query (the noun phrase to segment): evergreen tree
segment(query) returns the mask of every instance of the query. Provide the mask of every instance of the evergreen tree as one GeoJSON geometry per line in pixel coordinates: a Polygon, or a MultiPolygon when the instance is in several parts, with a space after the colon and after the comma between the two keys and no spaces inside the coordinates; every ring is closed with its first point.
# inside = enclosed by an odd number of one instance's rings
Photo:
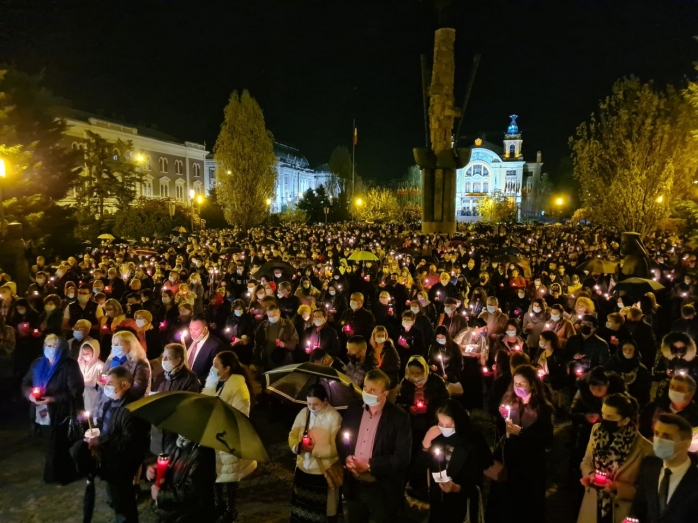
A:
{"type": "Polygon", "coordinates": [[[245,89],[240,96],[237,91],[233,92],[224,111],[225,118],[214,148],[214,156],[218,166],[216,175],[218,198],[227,221],[245,231],[261,223],[268,216],[269,210],[267,199],[272,198],[278,173],[275,166],[276,160],[273,149],[274,141],[272,134],[266,129],[263,112],[256,102],[245,89]]]}

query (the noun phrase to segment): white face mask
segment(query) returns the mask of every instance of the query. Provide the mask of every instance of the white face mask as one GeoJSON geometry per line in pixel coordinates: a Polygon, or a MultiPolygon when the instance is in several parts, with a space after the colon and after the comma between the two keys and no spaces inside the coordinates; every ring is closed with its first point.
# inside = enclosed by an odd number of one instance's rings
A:
{"type": "Polygon", "coordinates": [[[539,344],[539,346],[541,349],[545,349],[547,345],[548,344],[544,341],[540,341],[539,344]]]}
{"type": "Polygon", "coordinates": [[[175,366],[172,361],[168,360],[166,361],[162,361],[161,364],[162,367],[165,372],[171,372],[175,367],[175,366]]]}
{"type": "Polygon", "coordinates": [[[117,394],[113,385],[106,385],[103,390],[104,395],[108,398],[112,400],[114,400],[117,398],[117,394]]]}
{"type": "Polygon", "coordinates": [[[324,325],[325,321],[325,319],[323,318],[317,318],[313,320],[313,324],[317,327],[324,325]]]}
{"type": "Polygon", "coordinates": [[[385,342],[386,340],[386,338],[384,337],[374,337],[375,341],[377,344],[381,344],[385,342]]]}
{"type": "Polygon", "coordinates": [[[523,299],[525,297],[525,293],[518,293],[518,297],[521,299],[523,299]]]}
{"type": "Polygon", "coordinates": [[[445,345],[447,340],[445,339],[447,338],[437,338],[436,340],[438,344],[443,345],[445,345]]]}
{"type": "Polygon", "coordinates": [[[351,309],[353,310],[357,310],[359,307],[359,306],[358,302],[354,301],[351,301],[350,304],[351,309]]]}
{"type": "Polygon", "coordinates": [[[439,426],[440,427],[438,427],[441,433],[444,437],[449,437],[455,434],[456,430],[455,428],[447,428],[439,426]]]}
{"type": "Polygon", "coordinates": [[[506,332],[507,336],[511,337],[515,337],[517,334],[518,333],[514,330],[507,330],[506,332]]]}
{"type": "Polygon", "coordinates": [[[145,319],[139,318],[136,321],[136,323],[137,327],[142,328],[146,325],[146,323],[145,319]]]}
{"type": "Polygon", "coordinates": [[[269,322],[273,324],[278,322],[280,318],[280,316],[268,316],[268,318],[269,322]]]}
{"type": "Polygon", "coordinates": [[[169,304],[171,302],[171,298],[167,297],[162,297],[162,303],[165,304],[169,304]]]}
{"type": "Polygon", "coordinates": [[[218,371],[219,370],[214,367],[211,367],[209,374],[209,378],[214,380],[218,380],[219,376],[218,371]]]}
{"type": "Polygon", "coordinates": [[[541,307],[533,306],[535,307],[532,307],[533,312],[536,313],[540,313],[541,311],[541,307]]]}
{"type": "Polygon", "coordinates": [[[402,323],[402,326],[407,330],[411,329],[412,325],[413,327],[413,322],[409,321],[410,322],[406,321],[402,323]]]}
{"type": "Polygon", "coordinates": [[[560,316],[558,315],[552,315],[551,313],[551,318],[550,316],[551,321],[556,322],[560,320],[560,316]]]}
{"type": "Polygon", "coordinates": [[[494,306],[489,306],[489,305],[485,308],[487,308],[488,313],[492,314],[496,311],[496,307],[494,306]]]}
{"type": "Polygon", "coordinates": [[[370,394],[366,392],[362,392],[362,398],[365,405],[369,406],[369,407],[377,405],[379,403],[378,398],[378,396],[370,394]]]}
{"type": "Polygon", "coordinates": [[[444,312],[449,315],[451,315],[454,311],[455,310],[451,307],[446,307],[445,309],[444,307],[444,312]]]}
{"type": "Polygon", "coordinates": [[[115,358],[119,358],[123,357],[124,353],[123,347],[121,346],[116,346],[112,345],[112,354],[115,358]]]}
{"type": "Polygon", "coordinates": [[[677,391],[671,390],[668,391],[668,396],[671,402],[677,404],[682,404],[684,403],[686,398],[686,394],[677,391]]]}
{"type": "Polygon", "coordinates": [[[334,296],[336,293],[336,291],[332,290],[327,291],[329,292],[329,295],[334,296]]]}
{"type": "Polygon", "coordinates": [[[411,307],[410,311],[411,310],[414,314],[419,314],[420,312],[420,311],[419,307],[411,307]]]}

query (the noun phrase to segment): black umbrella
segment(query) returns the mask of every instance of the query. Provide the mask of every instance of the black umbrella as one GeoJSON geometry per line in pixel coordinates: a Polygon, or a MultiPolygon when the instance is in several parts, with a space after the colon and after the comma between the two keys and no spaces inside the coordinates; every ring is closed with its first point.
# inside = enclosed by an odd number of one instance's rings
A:
{"type": "Polygon", "coordinates": [[[338,409],[346,408],[348,404],[361,397],[361,391],[351,381],[348,377],[331,367],[318,365],[310,363],[302,363],[283,366],[265,373],[267,385],[267,390],[293,403],[306,404],[308,390],[313,385],[320,383],[327,391],[329,403],[338,409]]]}
{"type": "Polygon", "coordinates": [[[521,261],[518,256],[517,256],[510,254],[502,254],[492,257],[492,261],[499,263],[512,263],[517,264],[521,261]]]}
{"type": "Polygon", "coordinates": [[[638,295],[643,295],[648,292],[656,292],[665,289],[663,285],[654,280],[641,278],[632,277],[620,282],[615,285],[614,289],[618,291],[624,291],[629,294],[638,295]]]}
{"type": "Polygon", "coordinates": [[[124,239],[116,239],[111,242],[110,245],[118,245],[127,244],[129,243],[128,240],[124,239]]]}
{"type": "Polygon", "coordinates": [[[597,258],[593,258],[578,266],[577,269],[579,271],[587,271],[591,273],[607,274],[611,274],[615,273],[618,262],[606,260],[604,260],[597,258]]]}
{"type": "Polygon", "coordinates": [[[392,246],[400,246],[406,241],[402,238],[391,238],[387,241],[387,245],[392,246]]]}
{"type": "Polygon", "coordinates": [[[421,252],[418,251],[414,249],[408,248],[402,248],[397,251],[398,253],[408,255],[413,257],[418,258],[421,256],[421,252]]]}
{"type": "Polygon", "coordinates": [[[510,246],[506,247],[505,247],[495,250],[492,254],[496,256],[497,255],[517,255],[521,253],[521,250],[518,248],[510,246]]]}
{"type": "Polygon", "coordinates": [[[262,265],[255,274],[252,275],[253,278],[258,279],[263,276],[267,276],[272,275],[275,269],[282,269],[282,277],[286,278],[290,278],[294,274],[296,270],[293,266],[286,262],[280,261],[271,261],[273,262],[268,262],[262,265]]]}
{"type": "Polygon", "coordinates": [[[277,243],[278,242],[270,238],[264,238],[264,239],[254,242],[258,245],[276,245],[277,243]]]}

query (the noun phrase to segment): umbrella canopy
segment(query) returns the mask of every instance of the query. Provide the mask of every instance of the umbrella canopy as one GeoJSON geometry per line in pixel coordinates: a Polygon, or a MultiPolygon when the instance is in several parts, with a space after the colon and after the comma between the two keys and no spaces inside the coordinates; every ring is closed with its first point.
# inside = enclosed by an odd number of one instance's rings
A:
{"type": "Polygon", "coordinates": [[[140,248],[142,249],[136,249],[135,251],[136,255],[149,256],[155,256],[159,254],[156,250],[150,249],[140,248]]]}
{"type": "Polygon", "coordinates": [[[269,457],[257,433],[249,419],[245,415],[216,396],[209,396],[192,392],[174,391],[157,393],[129,404],[126,408],[139,417],[162,429],[177,433],[203,446],[229,453],[243,459],[251,459],[259,461],[268,461],[269,457]]]}
{"type": "Polygon", "coordinates": [[[188,232],[187,231],[187,229],[182,226],[180,226],[172,229],[173,232],[184,233],[188,232]]]}
{"type": "Polygon", "coordinates": [[[590,260],[581,264],[576,270],[583,271],[588,271],[591,273],[607,274],[611,274],[615,273],[618,262],[594,258],[590,260]]]}
{"type": "Polygon", "coordinates": [[[122,239],[117,239],[111,242],[112,245],[117,245],[128,244],[129,242],[128,240],[122,239]]]}
{"type": "Polygon", "coordinates": [[[98,239],[105,240],[114,240],[115,238],[113,235],[106,233],[98,236],[98,239]]]}
{"type": "Polygon", "coordinates": [[[614,290],[623,291],[630,294],[644,294],[648,292],[656,292],[665,289],[663,285],[656,281],[655,280],[633,277],[620,282],[615,285],[614,290]]]}
{"type": "Polygon", "coordinates": [[[296,403],[305,404],[308,391],[311,386],[319,383],[326,389],[329,403],[337,409],[344,409],[351,402],[361,397],[361,391],[351,381],[348,377],[331,367],[318,365],[310,363],[302,363],[283,366],[265,373],[267,384],[267,390],[282,397],[287,400],[296,403]]]}
{"type": "Polygon", "coordinates": [[[521,261],[518,256],[511,254],[500,254],[492,258],[492,261],[500,263],[512,263],[517,264],[521,261]]]}
{"type": "Polygon", "coordinates": [[[177,236],[172,238],[172,241],[179,243],[186,243],[187,239],[181,236],[177,236]]]}
{"type": "Polygon", "coordinates": [[[518,248],[510,246],[495,250],[492,255],[517,255],[521,253],[521,250],[518,248]]]}
{"type": "Polygon", "coordinates": [[[264,238],[264,239],[257,241],[255,241],[256,244],[261,246],[262,245],[276,245],[277,243],[277,241],[270,238],[264,238]]]}
{"type": "Polygon", "coordinates": [[[368,251],[359,251],[352,253],[348,259],[351,261],[378,261],[378,257],[374,254],[368,251]]]}
{"type": "Polygon", "coordinates": [[[280,261],[274,261],[268,262],[262,265],[252,276],[253,278],[257,279],[257,280],[263,276],[268,276],[272,275],[275,269],[282,269],[282,278],[291,278],[296,271],[294,267],[290,264],[286,262],[278,260],[280,261]]]}

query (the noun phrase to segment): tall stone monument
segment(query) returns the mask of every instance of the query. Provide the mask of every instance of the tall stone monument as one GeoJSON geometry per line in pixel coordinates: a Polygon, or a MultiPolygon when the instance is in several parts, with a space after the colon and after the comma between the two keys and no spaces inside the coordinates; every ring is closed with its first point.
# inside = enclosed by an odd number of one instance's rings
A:
{"type": "Polygon", "coordinates": [[[455,47],[455,28],[441,28],[436,31],[435,38],[432,76],[428,90],[429,104],[428,112],[430,147],[418,148],[414,149],[414,156],[417,164],[422,170],[422,233],[456,233],[456,169],[464,167],[469,161],[470,149],[455,149],[453,133],[455,119],[461,116],[461,110],[454,105],[455,47]]]}

